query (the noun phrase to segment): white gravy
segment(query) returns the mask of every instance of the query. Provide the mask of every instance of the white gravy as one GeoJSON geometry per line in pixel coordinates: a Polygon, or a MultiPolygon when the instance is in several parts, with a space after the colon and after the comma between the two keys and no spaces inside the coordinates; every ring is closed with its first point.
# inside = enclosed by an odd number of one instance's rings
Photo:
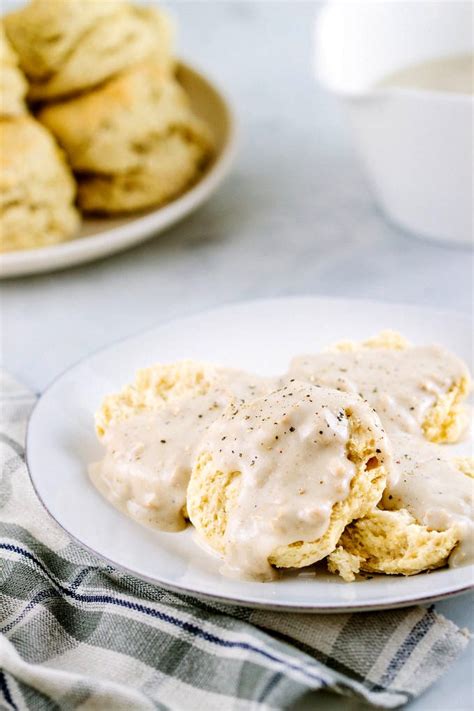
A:
{"type": "Polygon", "coordinates": [[[229,408],[207,431],[201,449],[212,454],[213,464],[218,472],[239,472],[238,504],[229,509],[224,544],[225,573],[244,578],[267,580],[275,575],[267,559],[276,548],[298,541],[316,541],[326,532],[334,504],[348,497],[351,481],[355,473],[355,466],[348,458],[347,446],[350,435],[350,414],[360,421],[364,429],[371,431],[376,443],[377,455],[380,461],[388,458],[387,442],[377,415],[358,398],[324,388],[290,381],[286,386],[237,409],[229,408]]]}
{"type": "Polygon", "coordinates": [[[422,524],[439,531],[455,526],[459,528],[460,543],[450,556],[449,565],[454,566],[474,561],[474,522],[473,479],[459,471],[446,452],[446,447],[438,446],[408,435],[399,434],[391,437],[393,452],[393,464],[396,474],[395,478],[387,487],[382,500],[385,509],[396,509],[405,508],[422,524]]]}
{"type": "Polygon", "coordinates": [[[472,500],[472,481],[447,460],[442,449],[423,440],[421,426],[430,408],[452,385],[469,376],[466,366],[457,357],[440,347],[432,346],[399,350],[363,348],[355,351],[333,351],[294,357],[282,388],[280,380],[259,377],[224,368],[218,369],[206,395],[184,395],[148,412],[109,424],[103,439],[106,450],[103,460],[90,466],[90,477],[101,493],[124,513],[143,524],[166,531],[178,531],[185,527],[186,492],[194,460],[199,450],[211,451],[216,468],[225,472],[239,472],[238,506],[231,510],[225,535],[225,560],[228,573],[255,579],[269,579],[274,573],[267,559],[275,549],[297,541],[317,540],[326,532],[334,504],[346,498],[355,472],[346,450],[349,434],[349,412],[354,413],[376,438],[379,458],[390,459],[390,448],[381,425],[389,432],[396,452],[383,502],[386,508],[407,508],[418,521],[439,531],[453,525],[459,526],[461,542],[449,560],[452,566],[474,559],[472,500]]]}
{"type": "Polygon", "coordinates": [[[377,84],[377,88],[405,88],[441,92],[445,92],[470,95],[474,93],[474,54],[463,54],[430,60],[403,68],[385,77],[377,84]]]}
{"type": "Polygon", "coordinates": [[[466,366],[459,358],[439,346],[413,347],[402,350],[380,349],[363,349],[352,351],[328,351],[312,355],[297,356],[292,360],[289,372],[291,377],[334,388],[346,392],[358,394],[375,409],[388,432],[401,431],[421,435],[421,427],[430,409],[441,395],[447,392],[452,385],[469,376],[466,366]]]}
{"type": "Polygon", "coordinates": [[[217,377],[205,395],[184,396],[165,403],[156,410],[111,423],[106,431],[102,441],[106,448],[105,456],[101,461],[90,466],[89,473],[94,484],[103,495],[114,505],[132,518],[145,525],[167,531],[177,531],[185,528],[186,522],[183,511],[190,474],[197,447],[208,427],[230,403],[238,404],[245,400],[252,399],[275,388],[277,382],[269,378],[261,378],[239,371],[221,368],[216,371],[217,377]]]}

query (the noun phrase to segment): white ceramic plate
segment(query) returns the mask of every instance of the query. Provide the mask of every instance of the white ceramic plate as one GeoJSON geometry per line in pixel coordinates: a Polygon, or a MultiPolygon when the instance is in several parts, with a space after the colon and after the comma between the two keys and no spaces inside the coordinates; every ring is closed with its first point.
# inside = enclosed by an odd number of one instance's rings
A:
{"type": "Polygon", "coordinates": [[[317,350],[340,338],[365,338],[387,327],[399,330],[415,343],[440,342],[470,362],[470,323],[466,317],[405,306],[313,298],[288,298],[236,304],[163,325],[141,335],[114,345],[84,360],[59,377],[42,396],[31,417],[27,439],[27,457],[31,478],[39,496],[50,513],[63,528],[81,543],[114,565],[164,587],[251,606],[325,612],[395,607],[440,598],[466,590],[474,583],[472,566],[442,570],[409,578],[379,576],[350,584],[326,573],[316,575],[312,571],[286,576],[275,582],[263,583],[229,580],[219,575],[219,561],[204,551],[195,543],[191,528],[179,533],[164,533],[147,530],[117,511],[99,495],[87,478],[87,465],[101,456],[102,449],[95,438],[93,415],[105,395],[116,390],[130,380],[136,369],[154,362],[191,358],[247,369],[263,374],[277,374],[285,370],[291,356],[299,352],[317,350]]]}
{"type": "Polygon", "coordinates": [[[212,130],[216,144],[216,156],[201,179],[181,196],[162,207],[126,217],[84,220],[78,237],[68,242],[49,247],[0,254],[0,278],[19,276],[50,271],[94,260],[120,251],[146,240],[176,223],[198,207],[214,192],[228,172],[235,154],[236,142],[235,122],[229,104],[219,89],[204,76],[181,61],[178,71],[178,78],[190,97],[194,112],[206,121],[212,130]]]}

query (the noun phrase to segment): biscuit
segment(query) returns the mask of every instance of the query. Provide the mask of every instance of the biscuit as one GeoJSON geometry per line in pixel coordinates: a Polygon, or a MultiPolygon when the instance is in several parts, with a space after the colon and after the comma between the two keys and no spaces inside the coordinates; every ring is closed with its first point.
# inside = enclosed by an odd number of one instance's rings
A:
{"type": "Polygon", "coordinates": [[[345,582],[352,582],[356,580],[356,575],[360,572],[361,558],[359,555],[351,553],[339,544],[329,555],[327,558],[327,566],[330,573],[339,575],[345,582]]]}
{"type": "MultiPolygon", "coordinates": [[[[219,370],[211,365],[187,361],[168,364],[157,364],[137,371],[134,381],[118,392],[107,396],[95,416],[96,432],[106,449],[105,456],[101,463],[91,469],[91,478],[100,492],[118,508],[143,525],[164,530],[181,530],[187,524],[186,503],[186,490],[191,468],[192,449],[190,441],[200,426],[200,420],[194,421],[193,432],[178,432],[178,436],[182,441],[181,458],[161,461],[153,452],[153,475],[148,477],[146,468],[135,466],[131,453],[138,446],[142,448],[139,465],[146,461],[158,435],[152,436],[150,441],[146,436],[147,428],[152,421],[154,430],[159,430],[164,426],[160,413],[166,412],[165,420],[173,420],[183,405],[189,413],[192,405],[206,397],[211,388],[220,380],[219,370]]],[[[169,441],[170,436],[168,432],[165,438],[169,441]]]]}
{"type": "Polygon", "coordinates": [[[119,392],[105,397],[95,417],[96,431],[99,438],[103,437],[110,425],[142,413],[153,411],[160,407],[165,403],[185,397],[192,398],[201,395],[205,395],[219,374],[219,370],[212,365],[196,363],[190,360],[185,360],[169,364],[158,364],[138,370],[133,383],[127,385],[119,392]]]}
{"type": "Polygon", "coordinates": [[[212,152],[212,137],[206,125],[192,113],[188,98],[179,83],[167,75],[158,64],[148,61],[133,68],[87,94],[47,107],[40,112],[39,118],[54,134],[67,153],[70,163],[78,175],[79,189],[78,203],[85,212],[111,213],[132,211],[163,203],[180,193],[199,176],[212,152]]]}
{"type": "MultiPolygon", "coordinates": [[[[445,393],[439,394],[436,400],[426,415],[422,423],[422,431],[427,440],[437,443],[450,443],[458,441],[465,429],[466,423],[465,411],[462,405],[470,391],[470,378],[466,368],[461,377],[450,384],[445,393]]],[[[385,350],[383,349],[403,351],[409,348],[413,345],[398,332],[387,329],[374,336],[359,343],[352,341],[340,342],[334,346],[334,350],[350,350],[354,351],[368,349],[385,350]]]]}
{"type": "Polygon", "coordinates": [[[0,23],[0,117],[10,117],[20,115],[26,112],[26,108],[24,100],[27,89],[27,85],[25,77],[18,67],[18,60],[6,37],[2,23],[0,23]]]}
{"type": "Polygon", "coordinates": [[[105,397],[95,417],[96,431],[99,438],[103,437],[110,425],[144,413],[156,411],[165,404],[186,398],[191,400],[208,394],[211,389],[217,387],[229,394],[229,400],[233,395],[242,396],[251,394],[252,398],[274,389],[276,382],[271,378],[250,375],[236,370],[218,367],[208,363],[200,363],[189,359],[168,364],[160,363],[137,370],[133,383],[125,385],[119,392],[105,397]]]}
{"type": "Polygon", "coordinates": [[[389,431],[405,431],[422,436],[432,442],[446,443],[458,441],[466,429],[466,412],[463,404],[470,390],[471,384],[470,375],[464,363],[452,353],[437,346],[413,347],[398,332],[384,331],[376,336],[363,342],[344,341],[319,354],[296,357],[291,363],[289,372],[294,377],[349,392],[357,392],[374,407],[389,431]]]}
{"type": "Polygon", "coordinates": [[[108,176],[100,175],[88,177],[78,176],[78,204],[85,213],[108,215],[126,213],[161,205],[178,196],[199,178],[207,162],[207,151],[198,140],[194,141],[195,135],[190,136],[179,131],[153,144],[146,160],[138,170],[108,176]]]}
{"type": "Polygon", "coordinates": [[[231,408],[209,428],[207,440],[202,445],[191,475],[187,498],[188,516],[204,542],[221,554],[228,565],[251,577],[268,580],[272,566],[279,568],[298,568],[310,565],[328,555],[336,546],[343,530],[349,522],[364,515],[379,501],[387,481],[390,453],[377,416],[359,398],[327,389],[294,383],[285,395],[288,386],[240,407],[237,412],[231,408]],[[336,486],[335,480],[349,465],[351,473],[331,508],[322,493],[325,486],[336,486]],[[224,440],[228,440],[233,454],[223,466],[221,454],[224,440]],[[310,462],[311,476],[303,475],[303,461],[310,462]],[[254,460],[248,465],[246,450],[251,451],[254,460]],[[332,456],[332,448],[338,442],[338,456],[332,456]],[[343,429],[338,431],[334,416],[343,429]],[[241,435],[235,437],[234,427],[241,435]],[[246,511],[250,500],[251,512],[246,511]]]}
{"type": "Polygon", "coordinates": [[[73,205],[75,192],[75,185],[70,171],[52,137],[43,126],[27,115],[13,119],[0,121],[0,139],[1,143],[0,160],[0,248],[2,252],[46,246],[67,240],[74,235],[79,225],[79,216],[73,205]]]}
{"type": "Polygon", "coordinates": [[[358,564],[361,570],[391,574],[412,575],[426,570],[444,566],[452,553],[457,565],[465,560],[473,530],[472,476],[474,468],[474,460],[470,457],[447,459],[443,448],[405,435],[399,435],[392,438],[393,456],[393,480],[384,492],[378,507],[346,529],[339,542],[340,551],[328,561],[330,570],[336,570],[347,580],[353,579],[356,566],[352,557],[352,572],[343,552],[359,558],[358,564]]]}
{"type": "Polygon", "coordinates": [[[328,567],[331,572],[337,572],[347,581],[353,581],[359,569],[368,572],[410,576],[428,570],[444,566],[453,550],[459,541],[459,532],[455,526],[443,531],[436,531],[418,523],[412,515],[406,510],[387,511],[376,508],[369,515],[354,522],[342,534],[337,551],[328,557],[328,567]]]}
{"type": "Polygon", "coordinates": [[[91,467],[90,474],[95,485],[108,501],[143,525],[162,530],[180,530],[187,525],[186,491],[196,450],[205,430],[221,413],[229,403],[238,403],[272,387],[271,380],[237,371],[189,361],[183,361],[172,364],[158,364],[138,371],[134,382],[115,394],[106,397],[96,417],[96,431],[105,448],[105,455],[101,461],[91,467]]]}
{"type": "Polygon", "coordinates": [[[157,9],[134,7],[119,0],[108,0],[104,2],[88,0],[33,0],[29,4],[5,17],[5,25],[8,36],[19,56],[21,66],[30,81],[29,98],[34,101],[55,99],[82,91],[97,85],[147,57],[151,57],[162,66],[171,69],[172,65],[171,55],[173,40],[172,26],[167,15],[157,9]]]}
{"type": "Polygon", "coordinates": [[[339,341],[328,349],[330,351],[347,351],[352,352],[367,349],[376,349],[403,350],[411,346],[410,342],[401,334],[390,329],[386,329],[372,337],[361,342],[350,340],[339,341]]]}
{"type": "Polygon", "coordinates": [[[95,173],[106,176],[138,170],[149,161],[149,154],[168,138],[177,134],[206,146],[211,142],[209,131],[192,113],[188,97],[179,83],[171,77],[156,63],[147,60],[86,94],[46,107],[37,116],[56,137],[68,156],[68,160],[76,172],[95,173]]]}

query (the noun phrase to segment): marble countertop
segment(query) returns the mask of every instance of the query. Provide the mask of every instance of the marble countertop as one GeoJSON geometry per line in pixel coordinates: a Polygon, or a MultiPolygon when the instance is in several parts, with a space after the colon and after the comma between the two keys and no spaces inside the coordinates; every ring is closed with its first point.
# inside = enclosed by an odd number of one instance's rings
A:
{"type": "MultiPolygon", "coordinates": [[[[138,248],[92,264],[53,274],[6,281],[1,284],[1,362],[38,393],[64,368],[103,345],[172,318],[231,301],[292,294],[317,294],[419,304],[470,312],[472,308],[472,257],[468,251],[414,238],[388,223],[375,205],[354,152],[336,101],[317,88],[311,76],[311,32],[317,5],[309,3],[180,2],[171,6],[179,22],[181,54],[223,85],[236,108],[241,130],[240,149],[232,174],[211,201],[183,223],[138,248]]],[[[467,651],[442,680],[408,708],[418,711],[462,711],[472,707],[472,657],[467,651]]],[[[462,626],[473,625],[469,600],[464,597],[437,604],[436,608],[462,626]]],[[[318,709],[357,709],[361,705],[321,694],[318,698],[318,709]]],[[[314,696],[300,708],[315,708],[314,696]]]]}

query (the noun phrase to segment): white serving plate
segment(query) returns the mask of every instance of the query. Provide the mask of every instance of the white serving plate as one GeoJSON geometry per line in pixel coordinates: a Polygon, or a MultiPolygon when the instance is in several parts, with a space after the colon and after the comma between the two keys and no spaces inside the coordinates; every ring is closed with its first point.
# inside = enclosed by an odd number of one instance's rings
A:
{"type": "Polygon", "coordinates": [[[216,156],[199,181],[179,197],[162,207],[124,217],[93,219],[84,220],[78,237],[70,241],[49,247],[0,254],[0,278],[12,277],[51,271],[87,262],[113,254],[140,243],[175,224],[197,208],[215,192],[230,168],[236,151],[236,133],[235,122],[230,105],[220,90],[207,78],[189,65],[181,62],[178,69],[178,78],[190,97],[194,112],[206,121],[211,129],[216,143],[216,156]]]}
{"type": "MultiPolygon", "coordinates": [[[[27,435],[27,461],[33,485],[47,510],[72,537],[110,563],[139,577],[171,589],[248,606],[317,612],[349,611],[396,607],[438,599],[465,591],[473,585],[473,566],[441,570],[408,578],[377,576],[370,580],[347,583],[326,573],[305,572],[299,575],[290,574],[275,582],[261,583],[226,579],[219,574],[220,562],[196,545],[191,527],[181,533],[165,533],[149,530],[130,520],[104,500],[88,480],[87,465],[101,456],[102,449],[95,437],[93,415],[105,394],[115,391],[131,379],[136,369],[154,362],[191,358],[247,369],[263,374],[277,374],[284,371],[291,357],[298,352],[317,350],[341,338],[365,338],[386,327],[399,330],[415,343],[439,342],[470,362],[470,320],[460,315],[411,307],[368,302],[311,298],[287,298],[236,304],[165,324],[136,337],[113,345],[85,359],[61,375],[44,393],[32,414],[27,435]]],[[[463,447],[455,446],[456,453],[463,452],[463,447]]]]}

